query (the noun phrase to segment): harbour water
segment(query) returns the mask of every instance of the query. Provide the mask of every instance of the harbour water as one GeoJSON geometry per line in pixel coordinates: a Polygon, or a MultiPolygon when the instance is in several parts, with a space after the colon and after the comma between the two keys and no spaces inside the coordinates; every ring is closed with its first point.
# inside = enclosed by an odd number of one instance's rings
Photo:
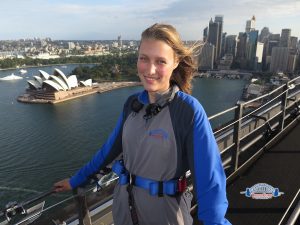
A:
{"type": "MultiPolygon", "coordinates": [[[[16,101],[17,96],[23,93],[27,87],[26,80],[37,74],[38,69],[43,69],[49,73],[53,72],[55,66],[39,68],[28,68],[28,73],[24,75],[24,79],[10,82],[0,82],[0,121],[1,125],[0,132],[0,210],[9,201],[20,201],[36,194],[49,190],[54,182],[71,175],[90,158],[103,143],[113,128],[122,108],[124,102],[129,95],[143,89],[140,87],[128,87],[101,94],[94,94],[55,105],[23,104],[16,101]]],[[[193,95],[203,104],[208,116],[233,106],[240,98],[246,81],[242,80],[198,79],[194,81],[193,95]]],[[[56,66],[67,74],[77,65],[68,65],[67,68],[56,66]]],[[[18,71],[12,70],[10,71],[0,71],[0,77],[10,75],[13,71],[16,75],[18,71]]],[[[216,121],[214,126],[219,124],[226,121],[216,121]]]]}

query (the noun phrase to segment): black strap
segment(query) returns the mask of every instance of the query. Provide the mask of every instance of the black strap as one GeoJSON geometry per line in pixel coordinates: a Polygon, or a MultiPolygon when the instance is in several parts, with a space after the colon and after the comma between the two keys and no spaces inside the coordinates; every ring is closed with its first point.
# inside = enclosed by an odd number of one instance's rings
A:
{"type": "Polygon", "coordinates": [[[164,196],[163,189],[163,181],[158,181],[158,197],[163,197],[164,196]]]}
{"type": "Polygon", "coordinates": [[[129,208],[133,224],[134,225],[139,225],[138,218],[136,210],[135,205],[134,197],[132,193],[132,189],[133,185],[132,184],[128,184],[127,186],[128,198],[129,208]]]}

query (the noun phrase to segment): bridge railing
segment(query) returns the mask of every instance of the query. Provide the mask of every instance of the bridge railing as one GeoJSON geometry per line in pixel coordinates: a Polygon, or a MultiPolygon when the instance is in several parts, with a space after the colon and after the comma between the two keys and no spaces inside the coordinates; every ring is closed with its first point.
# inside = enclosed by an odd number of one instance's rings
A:
{"type": "MultiPolygon", "coordinates": [[[[214,131],[215,136],[220,149],[222,160],[228,176],[227,181],[230,182],[250,165],[263,151],[268,142],[274,138],[292,121],[296,120],[299,115],[300,87],[300,77],[297,77],[267,94],[246,102],[239,102],[233,107],[216,114],[209,117],[210,122],[227,114],[234,114],[234,119],[214,131]]],[[[27,224],[43,214],[76,198],[78,216],[73,216],[68,219],[67,223],[73,225],[78,224],[91,225],[91,217],[100,211],[104,211],[112,205],[112,195],[109,196],[101,202],[101,206],[97,205],[92,211],[87,205],[85,197],[94,191],[94,187],[87,189],[78,189],[73,192],[73,196],[69,196],[63,200],[28,215],[24,218],[15,223],[9,222],[8,216],[12,216],[22,211],[26,214],[26,206],[42,199],[35,196],[32,200],[19,204],[15,204],[13,207],[0,210],[0,225],[13,224],[21,225],[22,224],[27,224]],[[1,217],[7,218],[2,223],[1,217]]],[[[111,184],[112,180],[109,180],[101,184],[103,187],[111,184]]],[[[53,220],[53,224],[67,224],[62,221],[57,222],[53,220]]],[[[48,191],[43,197],[49,196],[48,191]]],[[[117,179],[113,177],[113,182],[117,179]]],[[[188,171],[187,175],[191,174],[188,171]]]]}
{"type": "Polygon", "coordinates": [[[282,131],[289,121],[296,117],[299,112],[300,88],[300,77],[298,77],[264,95],[246,102],[238,102],[235,107],[233,107],[210,117],[209,118],[211,121],[228,113],[234,112],[234,119],[222,127],[214,131],[220,150],[224,166],[228,173],[228,181],[231,181],[238,173],[236,172],[243,168],[244,168],[259,156],[263,152],[258,150],[258,145],[264,146],[269,141],[279,133],[282,131]]]}

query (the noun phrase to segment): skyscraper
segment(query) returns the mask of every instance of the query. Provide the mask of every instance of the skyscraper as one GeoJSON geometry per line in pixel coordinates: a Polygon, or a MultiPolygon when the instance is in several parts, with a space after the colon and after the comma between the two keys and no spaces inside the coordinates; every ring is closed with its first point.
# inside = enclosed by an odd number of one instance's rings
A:
{"type": "Polygon", "coordinates": [[[289,51],[287,47],[273,47],[272,51],[270,68],[270,72],[277,72],[281,71],[282,72],[286,72],[287,70],[289,55],[289,51]]]}
{"type": "Polygon", "coordinates": [[[248,33],[248,38],[246,50],[246,56],[248,63],[248,69],[252,69],[256,68],[255,61],[256,63],[256,53],[257,49],[258,35],[258,30],[253,30],[248,33]]]}
{"type": "Polygon", "coordinates": [[[291,36],[290,39],[290,46],[289,44],[290,49],[295,50],[297,49],[298,37],[291,36]]]}
{"type": "Polygon", "coordinates": [[[200,54],[198,62],[199,68],[200,69],[205,70],[209,70],[214,68],[214,58],[215,46],[211,44],[206,42],[203,46],[201,50],[201,54],[200,54]]]}
{"type": "Polygon", "coordinates": [[[238,38],[237,48],[237,52],[236,56],[238,60],[245,59],[246,55],[246,46],[248,37],[246,33],[240,32],[238,38]]]}
{"type": "Polygon", "coordinates": [[[203,42],[206,42],[208,38],[208,27],[205,27],[203,31],[203,42]]]}
{"type": "Polygon", "coordinates": [[[209,23],[208,42],[214,45],[215,47],[214,59],[215,61],[219,59],[221,56],[222,37],[223,25],[223,16],[219,15],[215,16],[215,21],[212,20],[212,17],[209,23]]]}
{"type": "Polygon", "coordinates": [[[237,46],[237,36],[235,35],[228,35],[225,39],[225,54],[232,54],[234,58],[236,56],[237,46]]]}
{"type": "Polygon", "coordinates": [[[250,21],[249,19],[248,21],[247,19],[246,24],[245,32],[248,33],[251,31],[255,30],[255,25],[256,19],[254,15],[253,16],[250,21]]]}
{"type": "Polygon", "coordinates": [[[217,46],[219,46],[219,33],[218,35],[219,29],[219,23],[213,22],[212,17],[209,23],[209,28],[208,39],[208,43],[209,43],[215,46],[214,53],[214,61],[216,61],[217,57],[219,54],[217,46]]]}
{"type": "Polygon", "coordinates": [[[222,55],[221,54],[221,53],[223,37],[223,16],[221,15],[216,15],[215,18],[215,23],[218,23],[219,24],[218,31],[218,37],[219,41],[217,47],[216,45],[217,49],[217,56],[216,56],[218,60],[222,55]]]}
{"type": "Polygon", "coordinates": [[[259,41],[261,42],[265,42],[266,38],[270,35],[270,32],[268,27],[264,27],[261,31],[261,32],[259,36],[259,41]]]}
{"type": "Polygon", "coordinates": [[[280,47],[289,47],[289,43],[291,34],[291,29],[282,29],[280,43],[280,47]]]}

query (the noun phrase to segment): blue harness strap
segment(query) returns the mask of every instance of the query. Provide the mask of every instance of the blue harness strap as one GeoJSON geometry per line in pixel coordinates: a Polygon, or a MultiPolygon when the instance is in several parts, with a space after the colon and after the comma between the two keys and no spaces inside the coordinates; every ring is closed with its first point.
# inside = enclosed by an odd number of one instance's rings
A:
{"type": "Polygon", "coordinates": [[[123,161],[119,160],[116,160],[111,170],[119,176],[119,184],[124,185],[129,183],[133,185],[144,189],[149,191],[150,196],[162,196],[162,194],[171,195],[175,195],[184,191],[185,190],[179,190],[181,185],[179,185],[180,180],[176,179],[178,180],[161,181],[157,181],[139,176],[133,175],[128,172],[124,166],[123,161]]]}

